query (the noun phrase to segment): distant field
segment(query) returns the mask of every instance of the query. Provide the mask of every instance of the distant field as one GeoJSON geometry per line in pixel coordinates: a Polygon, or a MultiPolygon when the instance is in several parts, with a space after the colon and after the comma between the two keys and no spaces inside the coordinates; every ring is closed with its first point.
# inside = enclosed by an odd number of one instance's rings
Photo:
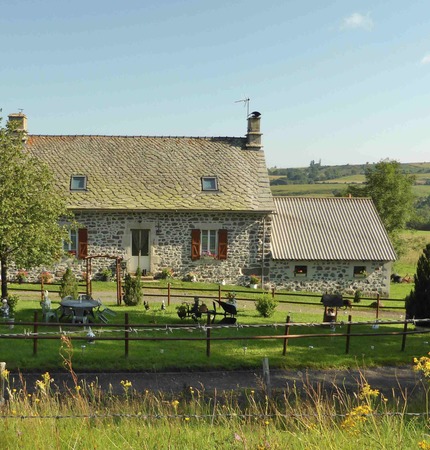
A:
{"type": "MultiPolygon", "coordinates": [[[[339,178],[336,182],[328,182],[312,184],[277,185],[272,185],[271,188],[272,194],[276,196],[295,196],[318,197],[333,197],[336,193],[345,191],[351,182],[347,182],[343,183],[339,178]]],[[[425,197],[430,196],[430,185],[415,185],[412,190],[417,197],[425,197]]],[[[358,178],[358,176],[348,178],[358,178]]]]}

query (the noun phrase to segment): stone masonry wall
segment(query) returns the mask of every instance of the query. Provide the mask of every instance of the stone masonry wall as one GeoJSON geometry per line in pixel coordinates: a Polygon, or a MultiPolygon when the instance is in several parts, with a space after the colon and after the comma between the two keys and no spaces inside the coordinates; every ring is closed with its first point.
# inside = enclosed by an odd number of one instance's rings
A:
{"type": "MultiPolygon", "coordinates": [[[[264,219],[261,214],[219,213],[214,212],[202,213],[179,212],[175,213],[103,212],[79,212],[75,217],[80,226],[88,229],[88,255],[109,255],[123,257],[130,269],[131,245],[131,229],[150,229],[149,273],[156,274],[165,268],[172,268],[177,278],[193,272],[200,281],[246,284],[250,274],[260,274],[268,271],[269,261],[267,256],[269,251],[267,233],[263,228],[264,219]],[[191,229],[228,229],[228,260],[191,260],[191,229]],[[266,255],[263,261],[262,252],[263,239],[266,241],[265,248],[266,255]]],[[[59,278],[68,266],[81,278],[86,270],[85,261],[71,257],[64,259],[55,266],[38,268],[30,273],[35,278],[43,270],[48,270],[59,278]]],[[[94,258],[92,262],[92,275],[95,279],[102,268],[109,267],[114,273],[115,261],[105,258],[94,258]]]]}
{"type": "Polygon", "coordinates": [[[333,293],[338,292],[346,294],[353,295],[356,290],[360,290],[364,296],[375,297],[378,293],[384,296],[389,296],[390,285],[391,263],[372,261],[288,261],[272,260],[270,267],[270,281],[271,285],[277,288],[282,288],[293,291],[308,291],[326,293],[333,293]],[[295,275],[294,270],[296,265],[304,265],[308,267],[306,276],[295,275]],[[362,276],[354,276],[354,266],[364,266],[367,272],[362,276]]]}

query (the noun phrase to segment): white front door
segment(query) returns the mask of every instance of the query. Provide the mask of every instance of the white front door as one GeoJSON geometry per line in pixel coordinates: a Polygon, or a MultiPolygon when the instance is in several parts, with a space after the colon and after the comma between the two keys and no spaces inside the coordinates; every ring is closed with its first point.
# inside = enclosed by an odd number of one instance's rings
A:
{"type": "Polygon", "coordinates": [[[145,270],[149,272],[150,268],[149,245],[150,229],[131,229],[131,255],[129,271],[134,273],[137,269],[139,267],[142,271],[145,270]]]}

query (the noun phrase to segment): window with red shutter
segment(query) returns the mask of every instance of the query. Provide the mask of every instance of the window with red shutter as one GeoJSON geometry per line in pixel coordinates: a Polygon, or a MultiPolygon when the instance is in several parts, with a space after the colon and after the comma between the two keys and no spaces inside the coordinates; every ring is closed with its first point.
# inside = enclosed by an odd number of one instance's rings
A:
{"type": "Polygon", "coordinates": [[[218,235],[218,259],[223,260],[227,259],[227,234],[228,236],[227,230],[219,230],[218,235]]]}
{"type": "Polygon", "coordinates": [[[78,232],[78,257],[79,259],[83,259],[87,257],[88,255],[88,230],[86,229],[79,229],[78,232]]]}
{"type": "Polygon", "coordinates": [[[200,259],[200,230],[198,229],[193,229],[191,232],[191,258],[192,260],[196,260],[200,259]]]}

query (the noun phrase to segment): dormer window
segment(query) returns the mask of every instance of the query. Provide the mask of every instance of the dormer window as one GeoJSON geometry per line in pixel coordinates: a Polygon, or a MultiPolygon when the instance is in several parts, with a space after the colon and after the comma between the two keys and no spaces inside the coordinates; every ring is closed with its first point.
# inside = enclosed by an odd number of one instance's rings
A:
{"type": "Polygon", "coordinates": [[[216,191],[218,190],[218,186],[217,179],[216,177],[202,177],[202,191],[216,191]]]}
{"type": "Polygon", "coordinates": [[[75,191],[77,191],[86,190],[87,184],[87,177],[83,175],[72,175],[71,177],[70,190],[75,191]]]}

